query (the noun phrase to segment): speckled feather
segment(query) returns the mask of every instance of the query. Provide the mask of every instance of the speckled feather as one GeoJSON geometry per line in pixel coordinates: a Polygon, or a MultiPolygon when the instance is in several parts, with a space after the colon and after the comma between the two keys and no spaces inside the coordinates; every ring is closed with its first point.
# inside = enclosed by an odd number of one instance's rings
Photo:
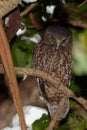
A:
{"type": "MultiPolygon", "coordinates": [[[[59,78],[62,83],[68,87],[70,86],[72,73],[71,71],[72,61],[71,49],[72,41],[72,37],[71,32],[67,29],[63,27],[56,25],[58,26],[49,26],[44,32],[41,42],[36,45],[33,54],[33,67],[48,73],[49,74],[56,78],[59,78]]],[[[58,107],[58,105],[64,95],[60,92],[58,92],[52,89],[51,84],[45,81],[45,83],[43,80],[39,79],[39,85],[41,93],[41,94],[43,97],[51,115],[51,118],[56,111],[58,107]]],[[[64,105],[63,111],[61,112],[59,120],[65,118],[69,110],[69,100],[67,99],[64,105]]]]}

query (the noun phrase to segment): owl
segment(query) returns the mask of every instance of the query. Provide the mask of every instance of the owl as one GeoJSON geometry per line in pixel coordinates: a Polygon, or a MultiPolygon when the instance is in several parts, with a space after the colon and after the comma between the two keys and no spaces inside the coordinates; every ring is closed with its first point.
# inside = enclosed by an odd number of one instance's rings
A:
{"type": "MultiPolygon", "coordinates": [[[[71,51],[72,43],[72,35],[70,31],[68,29],[58,25],[51,25],[53,26],[49,26],[44,32],[41,41],[35,47],[33,53],[33,67],[37,69],[45,72],[57,79],[58,78],[60,79],[61,83],[68,87],[70,86],[72,74],[71,68],[72,66],[72,55],[71,51]]],[[[46,104],[50,113],[51,117],[51,119],[56,111],[57,111],[59,103],[60,103],[62,98],[64,97],[63,93],[59,91],[59,92],[51,88],[53,87],[52,84],[46,81],[41,80],[43,79],[38,78],[38,84],[40,91],[42,98],[43,96],[44,101],[46,104]]],[[[67,114],[69,110],[69,99],[66,99],[62,110],[58,118],[59,121],[66,117],[67,114]]]]}

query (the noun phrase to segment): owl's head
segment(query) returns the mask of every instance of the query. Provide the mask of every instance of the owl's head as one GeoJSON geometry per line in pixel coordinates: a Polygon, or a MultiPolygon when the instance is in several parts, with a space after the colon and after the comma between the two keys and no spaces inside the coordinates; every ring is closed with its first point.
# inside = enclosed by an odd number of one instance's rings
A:
{"type": "Polygon", "coordinates": [[[62,27],[58,25],[51,25],[53,26],[49,26],[44,32],[44,34],[42,38],[43,42],[46,42],[47,44],[51,43],[49,44],[56,44],[58,47],[61,43],[62,45],[65,44],[69,43],[70,44],[72,40],[72,36],[70,31],[66,28],[62,27]]]}

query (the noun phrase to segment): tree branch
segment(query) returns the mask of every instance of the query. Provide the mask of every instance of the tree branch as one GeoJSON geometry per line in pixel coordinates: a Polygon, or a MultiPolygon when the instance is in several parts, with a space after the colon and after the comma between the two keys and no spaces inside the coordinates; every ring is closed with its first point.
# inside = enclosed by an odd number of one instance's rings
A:
{"type": "Polygon", "coordinates": [[[53,130],[55,124],[58,119],[58,117],[59,117],[64,106],[64,104],[67,99],[67,97],[65,95],[61,100],[61,101],[58,106],[58,108],[51,121],[47,129],[48,130],[53,130]]]}
{"type": "Polygon", "coordinates": [[[32,4],[27,7],[26,8],[24,11],[20,13],[21,18],[22,17],[27,14],[35,7],[39,4],[38,3],[34,3],[32,4]]]}
{"type": "MultiPolygon", "coordinates": [[[[45,81],[47,80],[49,82],[54,85],[53,89],[56,89],[58,91],[62,91],[64,94],[65,95],[69,97],[73,97],[73,95],[74,93],[66,87],[59,81],[61,80],[57,78],[56,80],[54,77],[53,77],[42,71],[34,69],[33,67],[33,69],[31,68],[17,67],[15,67],[15,70],[16,74],[23,75],[25,74],[28,75],[41,78],[45,81]],[[58,86],[58,88],[56,87],[54,86],[58,86]]],[[[3,65],[0,65],[0,73],[4,73],[3,65]]]]}
{"type": "MultiPolygon", "coordinates": [[[[53,86],[52,88],[59,92],[60,91],[66,96],[69,98],[71,98],[78,102],[78,103],[84,107],[84,109],[86,109],[87,111],[87,100],[85,100],[85,99],[81,97],[77,97],[72,90],[71,90],[61,83],[60,79],[58,77],[57,79],[52,76],[51,76],[46,73],[42,71],[31,68],[17,67],[15,67],[15,73],[20,75],[24,75],[24,74],[32,76],[41,78],[45,81],[47,81],[51,83],[52,85],[50,86],[54,85],[53,86]]],[[[3,73],[4,75],[4,70],[3,65],[0,65],[0,73],[3,73]]]]}
{"type": "Polygon", "coordinates": [[[78,7],[80,7],[84,5],[85,3],[86,5],[87,0],[83,0],[85,1],[81,3],[78,7]]]}

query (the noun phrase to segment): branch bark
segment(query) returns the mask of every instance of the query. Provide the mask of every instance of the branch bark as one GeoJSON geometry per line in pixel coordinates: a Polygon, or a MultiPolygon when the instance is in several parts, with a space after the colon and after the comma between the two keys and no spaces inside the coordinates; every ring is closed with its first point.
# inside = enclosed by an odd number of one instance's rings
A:
{"type": "Polygon", "coordinates": [[[32,4],[27,7],[26,8],[24,11],[20,13],[21,18],[22,17],[27,14],[35,7],[39,4],[38,3],[34,3],[32,4]]]}
{"type": "MultiPolygon", "coordinates": [[[[69,98],[71,98],[78,102],[81,106],[82,105],[85,110],[87,110],[87,100],[85,100],[85,99],[81,97],[77,97],[72,90],[71,90],[64,85],[59,81],[61,80],[57,78],[56,80],[54,77],[53,77],[42,71],[34,69],[35,68],[29,68],[19,67],[15,67],[15,73],[21,75],[26,75],[24,74],[29,75],[34,77],[38,77],[41,78],[45,81],[47,81],[51,83],[52,84],[51,87],[52,85],[55,86],[51,88],[56,89],[56,91],[60,92],[58,91],[60,91],[66,96],[69,98]]],[[[3,65],[0,65],[0,73],[3,73],[4,75],[4,70],[3,65]]]]}
{"type": "MultiPolygon", "coordinates": [[[[74,93],[69,89],[63,85],[60,81],[61,80],[57,78],[56,80],[54,77],[53,77],[42,71],[34,69],[35,68],[29,68],[19,67],[15,67],[15,70],[16,74],[22,75],[26,75],[24,74],[28,75],[41,78],[45,81],[47,80],[49,82],[54,85],[53,89],[56,89],[58,91],[62,91],[64,94],[65,95],[69,97],[73,97],[73,95],[74,93]],[[56,87],[54,86],[58,86],[58,88],[56,87]]],[[[4,73],[3,65],[0,65],[0,73],[1,73],[5,74],[4,73]]]]}
{"type": "Polygon", "coordinates": [[[80,7],[87,3],[87,0],[83,0],[85,1],[81,3],[78,7],[80,7]]]}

